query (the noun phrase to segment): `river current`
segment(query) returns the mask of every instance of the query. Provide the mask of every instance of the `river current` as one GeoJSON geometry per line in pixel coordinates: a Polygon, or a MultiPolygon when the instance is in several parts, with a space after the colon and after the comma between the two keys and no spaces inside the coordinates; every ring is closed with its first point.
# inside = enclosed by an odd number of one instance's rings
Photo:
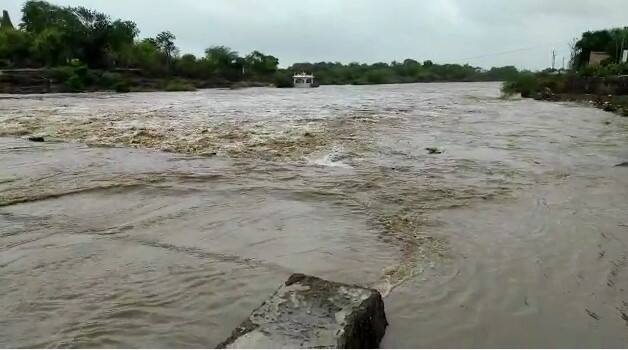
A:
{"type": "Polygon", "coordinates": [[[281,89],[259,88],[172,93],[0,95],[0,347],[212,347],[219,343],[294,271],[375,288],[383,294],[389,323],[383,347],[626,347],[628,336],[628,168],[614,166],[628,160],[628,119],[578,104],[500,98],[498,82],[361,86],[324,86],[317,89],[281,89]],[[30,135],[44,135],[44,143],[26,141],[30,135]]]}

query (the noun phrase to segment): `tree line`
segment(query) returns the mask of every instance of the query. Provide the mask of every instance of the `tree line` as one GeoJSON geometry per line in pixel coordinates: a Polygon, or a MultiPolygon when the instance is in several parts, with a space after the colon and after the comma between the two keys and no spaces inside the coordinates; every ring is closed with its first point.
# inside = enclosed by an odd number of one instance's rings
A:
{"type": "Polygon", "coordinates": [[[538,72],[522,71],[510,78],[505,80],[502,90],[504,94],[509,95],[520,93],[525,97],[553,94],[570,93],[574,94],[617,95],[628,95],[628,88],[626,84],[628,72],[628,63],[622,61],[622,51],[628,49],[628,27],[624,27],[585,32],[571,42],[571,55],[570,70],[562,71],[554,69],[548,69],[538,72]],[[609,57],[598,63],[592,64],[589,56],[593,51],[604,53],[609,57]]]}
{"type": "Polygon", "coordinates": [[[117,19],[113,21],[108,15],[82,7],[61,7],[42,1],[28,0],[23,7],[21,22],[17,28],[13,26],[5,10],[0,29],[0,65],[6,68],[41,67],[56,67],[78,62],[94,69],[133,68],[141,69],[151,76],[178,75],[184,77],[206,78],[219,77],[233,81],[251,77],[272,75],[277,70],[278,58],[255,51],[244,57],[224,46],[212,46],[205,50],[205,56],[198,58],[191,54],[180,55],[175,43],[176,36],[167,31],[161,32],[153,38],[138,39],[139,30],[134,22],[117,19]]]}
{"type": "Polygon", "coordinates": [[[298,71],[313,72],[322,84],[374,84],[428,82],[454,82],[477,81],[502,81],[515,75],[519,72],[514,66],[494,67],[489,70],[484,70],[478,67],[456,64],[436,64],[429,60],[419,62],[413,59],[407,59],[402,62],[394,61],[390,63],[381,62],[370,64],[353,63],[345,64],[337,62],[303,63],[297,63],[288,68],[291,71],[298,71]]]}
{"type": "Polygon", "coordinates": [[[581,70],[587,67],[589,61],[590,53],[594,51],[606,53],[609,57],[601,63],[601,66],[607,66],[617,64],[621,64],[621,59],[623,50],[628,48],[628,27],[622,28],[615,28],[593,31],[584,32],[579,39],[574,39],[571,44],[572,56],[572,67],[576,70],[581,70]]]}
{"type": "MultiPolygon", "coordinates": [[[[226,46],[210,46],[200,58],[192,54],[181,54],[175,43],[176,36],[167,30],[153,37],[139,39],[139,30],[135,22],[113,18],[103,13],[82,7],[58,6],[45,1],[29,0],[23,5],[21,21],[17,27],[13,25],[6,10],[0,22],[0,68],[50,68],[56,71],[59,78],[68,81],[75,91],[96,79],[104,79],[102,75],[94,78],[91,69],[109,72],[135,70],[147,77],[213,81],[219,83],[254,81],[272,83],[278,86],[290,86],[292,73],[303,71],[315,74],[320,84],[367,84],[454,81],[472,81],[505,80],[517,74],[517,69],[512,66],[494,68],[486,70],[468,65],[450,64],[437,64],[428,60],[421,62],[411,59],[400,62],[366,64],[358,63],[341,64],[337,62],[297,63],[285,69],[279,69],[279,61],[276,57],[257,51],[242,56],[226,46]]],[[[115,82],[119,78],[112,73],[104,76],[115,82]]]]}

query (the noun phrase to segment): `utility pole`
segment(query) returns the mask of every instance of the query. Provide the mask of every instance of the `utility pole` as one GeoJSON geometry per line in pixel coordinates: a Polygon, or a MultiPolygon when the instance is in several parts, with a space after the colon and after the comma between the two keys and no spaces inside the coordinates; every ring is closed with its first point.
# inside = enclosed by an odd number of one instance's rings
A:
{"type": "Polygon", "coordinates": [[[622,60],[623,60],[624,52],[624,45],[626,33],[627,30],[628,32],[628,27],[624,27],[624,29],[622,32],[622,39],[620,53],[618,59],[618,63],[623,63],[622,60]]]}
{"type": "Polygon", "coordinates": [[[553,71],[555,68],[555,62],[556,54],[554,48],[552,51],[552,65],[551,67],[553,71]]]}
{"type": "Polygon", "coordinates": [[[565,68],[565,56],[563,56],[562,59],[562,69],[564,72],[565,68]]]}

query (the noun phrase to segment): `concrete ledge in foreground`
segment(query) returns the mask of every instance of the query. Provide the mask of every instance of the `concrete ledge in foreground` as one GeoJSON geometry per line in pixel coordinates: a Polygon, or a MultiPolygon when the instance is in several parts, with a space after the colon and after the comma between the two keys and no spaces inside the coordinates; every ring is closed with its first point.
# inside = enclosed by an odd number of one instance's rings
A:
{"type": "Polygon", "coordinates": [[[377,348],[384,335],[387,324],[383,301],[380,294],[376,290],[322,280],[316,277],[299,274],[293,274],[278,290],[249,316],[218,348],[377,348]]]}

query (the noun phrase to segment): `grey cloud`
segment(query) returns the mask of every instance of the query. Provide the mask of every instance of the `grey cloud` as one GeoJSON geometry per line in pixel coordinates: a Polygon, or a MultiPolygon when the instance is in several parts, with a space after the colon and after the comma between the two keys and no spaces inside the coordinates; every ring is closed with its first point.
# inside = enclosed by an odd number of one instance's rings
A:
{"type": "MultiPolygon", "coordinates": [[[[409,0],[191,0],[136,0],[132,1],[112,0],[56,0],[52,3],[67,5],[80,5],[100,10],[116,17],[137,21],[143,36],[152,36],[162,30],[170,30],[178,37],[177,43],[183,52],[202,54],[204,48],[217,44],[226,45],[244,54],[256,49],[278,56],[283,67],[301,61],[353,61],[368,62],[402,60],[409,57],[421,60],[429,59],[440,62],[468,63],[485,67],[510,64],[531,69],[545,68],[550,62],[551,50],[555,47],[559,57],[568,56],[568,41],[586,30],[628,25],[628,0],[596,0],[476,0],[413,1],[409,0]],[[498,54],[507,51],[516,51],[506,54],[498,54]]],[[[18,11],[23,1],[4,0],[14,19],[19,18],[18,11]]]]}

